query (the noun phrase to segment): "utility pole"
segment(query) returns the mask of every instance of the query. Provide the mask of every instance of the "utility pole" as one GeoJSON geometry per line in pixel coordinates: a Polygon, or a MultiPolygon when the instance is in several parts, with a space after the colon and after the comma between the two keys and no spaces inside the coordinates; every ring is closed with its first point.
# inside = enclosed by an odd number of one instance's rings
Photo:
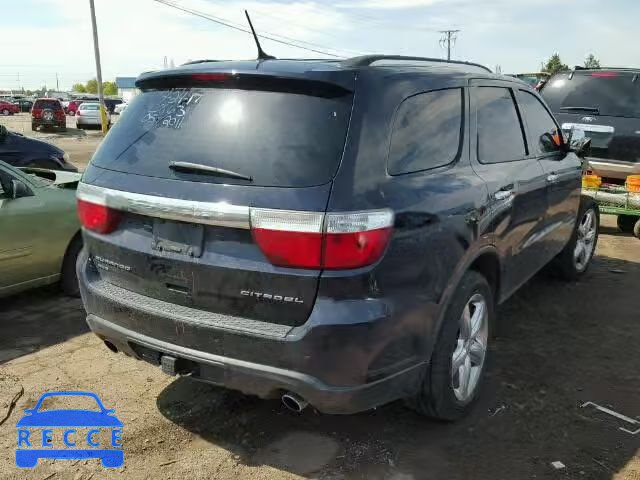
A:
{"type": "Polygon", "coordinates": [[[102,132],[106,134],[107,128],[107,120],[104,103],[104,99],[102,79],[98,37],[95,11],[94,0],[89,0],[92,24],[94,48],[94,53],[96,65],[96,71],[98,92],[100,107],[102,132]]]}
{"type": "Polygon", "coordinates": [[[447,54],[447,60],[451,60],[451,50],[452,42],[455,43],[458,34],[461,30],[444,30],[439,32],[443,34],[443,35],[440,41],[440,44],[443,48],[446,44],[447,54]]]}
{"type": "Polygon", "coordinates": [[[59,81],[58,74],[57,71],[55,75],[56,77],[56,91],[59,92],[59,81]]]}

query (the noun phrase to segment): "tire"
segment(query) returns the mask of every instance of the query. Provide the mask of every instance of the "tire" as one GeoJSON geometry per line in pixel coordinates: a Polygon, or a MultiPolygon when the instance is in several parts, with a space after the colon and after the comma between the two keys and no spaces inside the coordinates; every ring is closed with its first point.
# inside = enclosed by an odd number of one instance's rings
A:
{"type": "Polygon", "coordinates": [[[60,124],[59,126],[59,130],[62,132],[66,132],[67,129],[65,124],[60,124]]]}
{"type": "Polygon", "coordinates": [[[469,413],[480,392],[487,363],[489,330],[494,321],[494,298],[492,290],[484,276],[475,271],[468,271],[462,279],[455,292],[447,309],[421,390],[416,397],[408,401],[409,406],[422,415],[445,421],[455,421],[469,413]],[[470,318],[469,322],[471,335],[465,335],[463,318],[470,318]],[[463,371],[468,371],[467,382],[468,388],[464,390],[462,381],[463,371]],[[454,357],[463,362],[455,372],[453,366],[454,357]]]}
{"type": "Polygon", "coordinates": [[[2,115],[7,116],[10,114],[9,110],[7,109],[3,109],[2,111],[2,115]]]}
{"type": "Polygon", "coordinates": [[[577,220],[571,239],[559,255],[553,260],[551,265],[553,273],[558,277],[567,281],[575,281],[587,271],[592,259],[597,245],[600,220],[598,207],[595,201],[588,197],[582,197],[577,220]],[[592,215],[592,223],[588,228],[587,233],[582,233],[585,227],[586,217],[590,211],[592,215]],[[580,259],[578,259],[578,243],[582,243],[584,249],[580,255],[580,259]],[[587,235],[592,237],[590,242],[587,238],[587,235]]]}
{"type": "Polygon", "coordinates": [[[629,215],[617,215],[617,224],[618,228],[621,232],[628,233],[632,233],[634,229],[636,223],[637,217],[629,215]]]}
{"type": "Polygon", "coordinates": [[[31,127],[32,131],[37,131],[37,125],[34,123],[32,123],[31,127]]]}
{"type": "Polygon", "coordinates": [[[636,238],[640,239],[640,217],[636,222],[634,226],[633,233],[636,238]]]}
{"type": "Polygon", "coordinates": [[[62,290],[65,295],[73,297],[80,297],[77,275],[76,272],[76,262],[83,245],[81,234],[76,234],[70,243],[65,254],[62,267],[60,284],[62,290]]]}

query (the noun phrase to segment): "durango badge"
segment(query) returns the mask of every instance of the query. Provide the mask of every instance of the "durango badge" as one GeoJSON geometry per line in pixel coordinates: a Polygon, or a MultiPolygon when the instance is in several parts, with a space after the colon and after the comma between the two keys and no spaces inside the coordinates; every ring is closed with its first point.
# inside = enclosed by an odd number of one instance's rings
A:
{"type": "Polygon", "coordinates": [[[268,293],[258,292],[247,290],[241,290],[241,295],[246,296],[253,297],[259,299],[272,300],[277,302],[301,304],[305,302],[298,297],[286,296],[268,293]]]}

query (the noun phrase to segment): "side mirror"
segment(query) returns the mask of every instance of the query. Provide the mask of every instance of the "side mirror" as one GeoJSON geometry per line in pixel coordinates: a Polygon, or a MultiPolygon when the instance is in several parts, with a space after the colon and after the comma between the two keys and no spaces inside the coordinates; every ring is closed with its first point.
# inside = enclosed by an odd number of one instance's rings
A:
{"type": "Polygon", "coordinates": [[[11,196],[14,200],[20,198],[31,196],[32,194],[31,190],[20,180],[13,179],[11,182],[11,196]]]}
{"type": "Polygon", "coordinates": [[[4,125],[0,125],[0,143],[4,143],[8,135],[8,131],[6,127],[4,125]]]}

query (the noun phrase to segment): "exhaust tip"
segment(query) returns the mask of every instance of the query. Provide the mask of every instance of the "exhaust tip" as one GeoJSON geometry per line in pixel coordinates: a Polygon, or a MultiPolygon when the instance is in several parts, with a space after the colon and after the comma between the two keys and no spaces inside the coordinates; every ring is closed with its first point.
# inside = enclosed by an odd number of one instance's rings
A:
{"type": "Polygon", "coordinates": [[[104,340],[104,343],[107,348],[114,353],[117,353],[118,351],[117,347],[114,344],[107,340],[104,340]]]}
{"type": "Polygon", "coordinates": [[[308,402],[301,397],[294,393],[290,392],[284,394],[281,398],[283,405],[290,410],[296,413],[300,413],[308,406],[308,402]]]}

